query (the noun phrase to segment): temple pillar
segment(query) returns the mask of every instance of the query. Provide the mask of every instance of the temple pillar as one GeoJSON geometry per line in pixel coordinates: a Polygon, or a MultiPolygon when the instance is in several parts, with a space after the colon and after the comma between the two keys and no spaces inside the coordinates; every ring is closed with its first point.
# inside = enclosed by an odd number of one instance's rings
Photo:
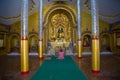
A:
{"type": "Polygon", "coordinates": [[[38,56],[41,61],[43,58],[43,51],[42,50],[43,48],[42,43],[43,45],[42,40],[42,36],[43,30],[43,26],[42,22],[43,22],[42,18],[43,8],[43,2],[42,1],[44,0],[39,0],[39,49],[38,47],[39,51],[38,56]]]}
{"type": "Polygon", "coordinates": [[[43,44],[42,43],[43,49],[42,47],[43,51],[42,53],[45,53],[45,46],[46,48],[45,44],[46,40],[45,42],[45,27],[43,27],[43,36],[42,34],[43,38],[43,42],[42,40],[43,44]]]}
{"type": "Polygon", "coordinates": [[[4,37],[4,47],[6,47],[7,38],[7,34],[5,32],[4,37]]]}
{"type": "Polygon", "coordinates": [[[73,33],[72,39],[73,39],[72,43],[73,41],[73,54],[75,52],[75,48],[74,44],[77,42],[75,42],[76,38],[75,30],[74,26],[72,30],[73,30],[72,34],[73,33]]]}
{"type": "Polygon", "coordinates": [[[29,63],[28,59],[29,61],[28,56],[28,0],[22,0],[22,8],[21,12],[22,10],[21,15],[21,74],[28,74],[29,70],[29,65],[28,61],[29,63]]]}
{"type": "Polygon", "coordinates": [[[43,35],[43,40],[44,46],[43,44],[44,49],[43,47],[43,52],[46,53],[46,28],[44,26],[43,35]]]}
{"type": "Polygon", "coordinates": [[[99,41],[99,20],[98,9],[97,5],[98,7],[97,2],[97,0],[91,0],[91,7],[92,21],[92,72],[96,74],[100,72],[100,54],[99,41]]]}
{"type": "Polygon", "coordinates": [[[7,35],[7,43],[8,41],[7,48],[7,52],[10,53],[10,42],[11,40],[9,35],[7,35]]]}
{"type": "MultiPolygon", "coordinates": [[[[48,46],[48,36],[45,36],[46,45],[45,49],[47,49],[47,48],[48,46]]],[[[45,30],[46,34],[47,35],[48,35],[48,31],[47,26],[45,30]]],[[[47,52],[47,50],[46,50],[46,54],[47,52]]]]}
{"type": "Polygon", "coordinates": [[[78,15],[77,13],[78,17],[78,24],[77,22],[78,26],[78,59],[82,58],[82,50],[81,37],[81,7],[80,0],[77,0],[77,11],[78,15]]]}
{"type": "Polygon", "coordinates": [[[117,33],[113,32],[113,48],[115,52],[117,40],[116,39],[116,34],[117,33]]]}
{"type": "MultiPolygon", "coordinates": [[[[45,47],[46,45],[45,49],[47,49],[48,43],[47,45],[48,41],[48,36],[45,36],[45,47]]],[[[47,33],[47,26],[45,29],[45,35],[49,35],[47,33]]],[[[46,53],[48,52],[46,51],[45,51],[46,53]]]]}
{"type": "Polygon", "coordinates": [[[73,30],[72,34],[73,32],[72,40],[73,38],[73,43],[75,43],[75,38],[76,40],[75,36],[76,38],[75,29],[73,26],[72,30],[73,30]]]}

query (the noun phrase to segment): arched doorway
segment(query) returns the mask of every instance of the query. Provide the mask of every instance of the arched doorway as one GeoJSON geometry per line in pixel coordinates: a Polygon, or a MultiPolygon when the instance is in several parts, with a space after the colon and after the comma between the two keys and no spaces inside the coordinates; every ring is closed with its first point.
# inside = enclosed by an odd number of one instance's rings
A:
{"type": "Polygon", "coordinates": [[[82,37],[82,42],[83,52],[91,52],[92,50],[92,43],[91,34],[89,33],[85,33],[82,37]]]}
{"type": "Polygon", "coordinates": [[[10,47],[11,52],[20,52],[20,39],[18,35],[12,35],[11,37],[11,41],[10,39],[11,43],[10,41],[11,49],[10,47]]]}
{"type": "Polygon", "coordinates": [[[29,38],[29,52],[38,52],[38,39],[36,35],[30,35],[29,38]]]}
{"type": "Polygon", "coordinates": [[[101,37],[100,41],[101,45],[101,51],[111,51],[110,46],[110,36],[107,34],[102,34],[101,37]]]}

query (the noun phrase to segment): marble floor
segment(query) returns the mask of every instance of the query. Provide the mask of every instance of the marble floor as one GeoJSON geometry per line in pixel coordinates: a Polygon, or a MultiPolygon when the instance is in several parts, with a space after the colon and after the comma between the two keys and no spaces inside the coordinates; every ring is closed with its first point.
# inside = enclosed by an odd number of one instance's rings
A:
{"type": "MultiPolygon", "coordinates": [[[[77,59],[76,55],[75,57],[74,55],[73,58],[74,60],[83,72],[88,78],[88,80],[120,80],[120,56],[118,56],[110,54],[102,54],[100,60],[101,58],[101,62],[100,63],[101,69],[99,74],[93,74],[91,71],[91,55],[84,55],[82,59],[77,59]]],[[[44,61],[39,61],[38,57],[36,56],[30,56],[29,58],[30,68],[29,66],[30,70],[28,75],[21,75],[20,70],[20,56],[13,56],[3,55],[1,56],[0,57],[0,80],[29,80],[30,78],[35,72],[38,68],[43,62],[44,61]]],[[[75,80],[74,78],[73,80],[75,80]]]]}

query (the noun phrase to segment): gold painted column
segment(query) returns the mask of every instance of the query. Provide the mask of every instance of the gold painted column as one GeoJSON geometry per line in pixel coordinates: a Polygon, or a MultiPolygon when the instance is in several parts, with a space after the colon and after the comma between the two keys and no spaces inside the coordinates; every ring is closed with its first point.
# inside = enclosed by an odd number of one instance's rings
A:
{"type": "Polygon", "coordinates": [[[10,42],[11,40],[9,35],[7,35],[7,43],[8,41],[7,48],[7,52],[10,53],[10,42]]]}
{"type": "Polygon", "coordinates": [[[29,73],[29,63],[28,59],[29,61],[28,57],[29,59],[28,54],[28,0],[22,0],[22,6],[21,10],[22,8],[21,12],[22,10],[21,15],[21,74],[24,74],[22,75],[27,74],[29,73]]]}
{"type": "Polygon", "coordinates": [[[6,47],[6,43],[7,41],[6,42],[7,38],[6,40],[7,36],[6,38],[7,34],[5,32],[4,37],[4,47],[6,47]]]}
{"type": "Polygon", "coordinates": [[[97,5],[98,7],[97,2],[97,0],[91,0],[91,7],[92,21],[92,72],[96,74],[100,72],[100,53],[99,40],[99,20],[98,9],[97,5]]]}
{"type": "Polygon", "coordinates": [[[78,59],[82,58],[82,50],[81,37],[81,7],[80,0],[77,0],[77,9],[78,15],[77,13],[78,17],[78,59]]]}
{"type": "Polygon", "coordinates": [[[42,18],[43,8],[43,2],[42,1],[44,0],[39,0],[39,51],[38,56],[40,60],[43,60],[43,50],[42,52],[43,49],[42,44],[43,46],[42,39],[43,41],[42,36],[43,30],[43,26],[42,22],[43,22],[42,18]]]}
{"type": "Polygon", "coordinates": [[[117,40],[116,39],[116,34],[117,33],[113,32],[113,41],[114,39],[113,44],[113,48],[115,52],[117,40]]]}

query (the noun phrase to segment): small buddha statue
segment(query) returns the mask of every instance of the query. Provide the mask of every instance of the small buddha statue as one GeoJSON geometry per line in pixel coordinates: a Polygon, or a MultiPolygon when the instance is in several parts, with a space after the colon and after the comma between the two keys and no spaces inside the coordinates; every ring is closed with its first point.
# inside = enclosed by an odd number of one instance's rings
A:
{"type": "Polygon", "coordinates": [[[64,38],[64,33],[63,28],[59,28],[58,31],[58,38],[64,38]]]}

